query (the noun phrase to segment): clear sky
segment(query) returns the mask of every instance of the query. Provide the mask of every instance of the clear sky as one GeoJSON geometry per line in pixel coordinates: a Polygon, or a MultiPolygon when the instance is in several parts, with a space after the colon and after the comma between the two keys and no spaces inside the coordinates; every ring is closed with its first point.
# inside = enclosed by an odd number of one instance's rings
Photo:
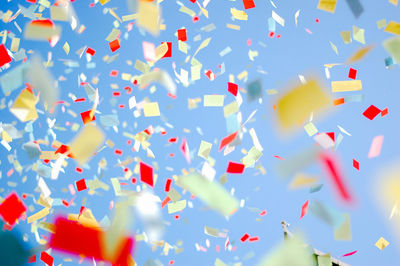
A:
{"type": "MultiPolygon", "coordinates": [[[[172,185],[189,204],[182,212],[168,214],[167,206],[161,209],[165,232],[161,239],[176,247],[182,247],[184,252],[176,253],[173,249],[165,256],[160,246],[153,252],[151,244],[140,241],[135,244],[133,256],[140,266],[149,259],[158,260],[166,266],[171,260],[177,265],[213,265],[217,257],[227,263],[241,262],[245,265],[255,265],[269,251],[283,240],[282,219],[290,223],[289,231],[303,231],[309,244],[351,265],[398,265],[399,243],[389,223],[389,213],[382,211],[376,197],[379,170],[399,156],[399,69],[397,64],[389,68],[385,68],[385,58],[390,57],[381,43],[394,35],[377,28],[377,20],[399,21],[399,7],[385,1],[362,1],[364,12],[356,19],[346,1],[338,1],[334,14],[317,9],[318,1],[279,1],[255,0],[255,8],[244,9],[242,1],[212,0],[207,4],[208,18],[201,14],[195,23],[191,16],[179,11],[182,4],[199,14],[201,2],[163,0],[160,5],[165,29],[156,37],[138,28],[136,20],[119,23],[110,13],[110,8],[120,17],[132,14],[124,0],[112,0],[103,5],[86,0],[76,0],[71,4],[85,30],[80,34],[72,30],[68,22],[55,21],[62,29],[60,40],[53,48],[45,41],[26,40],[16,25],[23,30],[30,19],[21,15],[11,22],[0,22],[0,29],[7,31],[6,48],[10,50],[13,37],[20,38],[19,49],[25,49],[28,59],[38,53],[46,62],[51,54],[52,66],[47,68],[58,82],[59,100],[69,103],[57,105],[55,114],[48,115],[41,102],[36,105],[40,115],[32,124],[32,140],[47,139],[52,143],[55,137],[50,133],[47,118],[56,119],[53,129],[57,140],[65,144],[70,143],[78,132],[72,130],[72,124],[83,125],[80,113],[91,109],[93,104],[79,83],[84,75],[100,93],[95,122],[115,145],[99,151],[78,174],[75,159],[67,159],[68,164],[55,180],[43,177],[55,199],[74,203],[68,207],[56,204],[45,219],[48,223],[69,213],[78,214],[82,205],[90,209],[97,221],[114,216],[109,204],[122,200],[115,195],[110,178],[118,178],[126,190],[137,191],[143,184],[135,173],[126,181],[122,167],[114,166],[127,158],[137,157],[154,168],[154,173],[158,175],[154,188],[147,188],[162,200],[167,196],[164,188],[166,180],[191,168],[201,171],[205,160],[197,155],[201,140],[213,143],[210,155],[215,161],[215,183],[226,171],[229,161],[240,162],[244,155],[242,149],[248,151],[254,146],[249,131],[253,127],[263,148],[263,155],[256,164],[265,167],[265,174],[255,167],[246,168],[243,174],[228,174],[228,181],[222,186],[239,200],[244,200],[244,205],[228,219],[182,189],[173,181],[172,185]],[[351,206],[340,201],[327,175],[316,161],[299,172],[319,178],[318,184],[324,184],[320,191],[311,194],[308,189],[288,190],[289,179],[280,178],[276,169],[281,160],[275,156],[288,160],[293,155],[317,144],[302,127],[287,138],[281,136],[273,107],[292,83],[299,83],[299,74],[307,78],[317,76],[332,99],[363,94],[362,100],[334,106],[329,114],[313,121],[320,133],[335,132],[335,139],[342,133],[343,139],[334,152],[355,201],[351,206]],[[170,97],[162,85],[153,83],[144,89],[122,79],[122,73],[141,75],[133,66],[137,59],[144,61],[143,42],[153,43],[156,47],[165,41],[172,42],[172,57],[160,59],[154,66],[166,71],[177,85],[176,98],[170,97]],[[257,113],[245,126],[242,143],[228,156],[218,150],[219,142],[229,134],[222,107],[203,107],[203,95],[225,95],[224,106],[236,100],[228,90],[229,75],[233,75],[243,100],[240,110],[243,123],[255,109],[257,113]],[[351,241],[335,241],[333,229],[310,211],[300,220],[301,207],[307,200],[311,203],[320,202],[339,213],[348,213],[351,221],[351,241]],[[200,80],[193,81],[186,87],[178,80],[173,69],[191,71],[190,60],[198,47],[206,38],[211,38],[209,45],[197,53],[196,58],[202,65],[200,80]],[[357,80],[362,80],[362,91],[331,93],[331,81],[347,81],[350,67],[357,70],[357,80]],[[143,113],[137,118],[129,107],[129,99],[134,95],[138,104],[147,98],[151,102],[158,102],[161,116],[145,117],[143,113]],[[136,153],[126,134],[136,135],[150,126],[157,130],[148,141],[155,158],[151,158],[143,148],[136,153]],[[88,189],[71,195],[68,186],[83,178],[87,180],[99,178],[110,187],[108,191],[97,189],[93,196],[88,189]],[[247,100],[246,85],[255,80],[261,80],[263,98],[251,102],[247,100]],[[344,64],[352,54],[366,45],[375,45],[362,61],[348,65],[344,64]],[[368,158],[371,141],[378,135],[385,136],[379,157],[368,158]],[[184,26],[187,31],[188,54],[179,51],[176,31],[184,26]],[[120,48],[113,53],[106,38],[115,27],[120,30],[120,48]],[[372,104],[381,110],[388,108],[388,115],[369,120],[362,113],[372,104]],[[268,23],[273,11],[285,20],[284,27],[275,22],[276,30],[271,38],[268,23]],[[81,57],[75,52],[86,45],[96,51],[89,66],[85,55],[81,57]],[[102,124],[100,116],[115,114],[120,123],[115,128],[102,124]],[[204,234],[204,226],[225,230],[227,237],[214,237],[204,234]],[[245,10],[249,20],[232,20],[231,9],[245,10]],[[365,44],[353,39],[353,26],[364,30],[365,44]],[[191,158],[190,165],[180,150],[183,139],[187,141],[191,158]],[[374,244],[382,236],[391,244],[382,251],[374,244]],[[239,241],[245,233],[259,237],[258,242],[239,241]],[[352,42],[346,45],[339,33],[350,30],[352,42]],[[201,98],[195,109],[188,109],[188,99],[201,98]],[[98,173],[98,164],[103,157],[107,162],[107,168],[98,173]],[[120,55],[114,62],[105,63],[104,56],[120,55]],[[326,76],[324,64],[340,64],[329,69],[330,79],[326,76]],[[209,69],[218,76],[212,81],[204,73],[209,69]],[[87,99],[83,102],[73,102],[70,95],[87,99]],[[249,50],[259,53],[252,62],[249,57],[249,50]],[[219,53],[229,46],[232,51],[222,57],[219,53]],[[71,46],[68,56],[63,48],[65,41],[71,46]],[[238,75],[247,70],[247,79],[238,80],[238,75]],[[76,67],[65,65],[67,59],[78,63],[76,67]],[[227,24],[240,25],[240,30],[227,28],[227,24]],[[232,250],[224,250],[228,236],[232,250]],[[359,162],[359,171],[353,167],[353,158],[359,162]],[[344,254],[358,250],[354,255],[342,258],[344,254]],[[178,143],[168,143],[169,138],[178,138],[178,143]],[[116,77],[109,76],[112,70],[119,71],[116,77]],[[271,95],[266,91],[276,89],[277,94],[271,95]],[[130,183],[132,176],[137,178],[137,184],[130,183]],[[352,135],[340,132],[338,125],[352,135]],[[132,93],[127,94],[126,86],[132,87],[132,93]],[[295,25],[295,14],[299,9],[299,16],[295,25]],[[93,77],[98,77],[98,84],[93,84],[93,77]],[[115,154],[115,149],[122,150],[122,155],[115,154]],[[149,87],[154,84],[156,89],[153,93],[149,87]],[[113,96],[113,92],[120,92],[120,97],[113,96]],[[205,250],[197,250],[196,245],[202,246],[205,250]],[[329,42],[337,48],[337,55],[329,42]],[[259,216],[264,209],[268,214],[259,216]]],[[[24,200],[28,217],[43,208],[34,202],[39,199],[40,192],[37,188],[40,175],[31,168],[41,159],[30,160],[21,146],[30,140],[30,132],[24,132],[27,123],[19,121],[9,110],[24,86],[20,86],[8,95],[0,93],[5,105],[0,111],[1,124],[13,124],[24,136],[10,142],[11,150],[0,147],[1,173],[1,197],[5,199],[12,191],[29,196],[24,200]],[[22,173],[17,172],[12,160],[18,160],[23,167],[22,173]]],[[[29,224],[21,218],[14,230],[19,230],[31,246],[39,246],[29,224]]],[[[1,12],[17,12],[19,5],[29,8],[29,1],[1,0],[1,12]]],[[[131,235],[139,235],[145,230],[145,222],[132,210],[134,222],[129,227],[131,235]]],[[[72,262],[62,262],[68,256],[53,251],[54,264],[77,265],[80,258],[74,257],[72,262]]],[[[13,60],[8,69],[2,69],[1,77],[23,63],[13,60]]],[[[40,238],[49,238],[51,234],[39,228],[40,238]]],[[[55,151],[51,146],[40,145],[42,151],[55,151]]],[[[47,7],[43,12],[43,17],[51,17],[47,7]]],[[[81,265],[93,265],[92,260],[84,260],[81,265]]],[[[127,166],[133,172],[136,165],[135,161],[127,166]]]]}

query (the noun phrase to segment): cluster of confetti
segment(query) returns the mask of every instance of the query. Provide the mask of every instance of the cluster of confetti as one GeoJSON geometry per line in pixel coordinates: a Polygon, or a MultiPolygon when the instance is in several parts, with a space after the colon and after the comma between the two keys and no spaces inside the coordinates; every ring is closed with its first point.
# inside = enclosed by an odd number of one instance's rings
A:
{"type": "Polygon", "coordinates": [[[213,265],[217,266],[232,265],[397,265],[398,248],[395,243],[400,240],[400,177],[398,139],[399,98],[400,26],[397,0],[388,0],[378,3],[356,0],[275,1],[270,0],[2,0],[0,7],[0,132],[1,138],[0,171],[0,265],[213,265]]]}

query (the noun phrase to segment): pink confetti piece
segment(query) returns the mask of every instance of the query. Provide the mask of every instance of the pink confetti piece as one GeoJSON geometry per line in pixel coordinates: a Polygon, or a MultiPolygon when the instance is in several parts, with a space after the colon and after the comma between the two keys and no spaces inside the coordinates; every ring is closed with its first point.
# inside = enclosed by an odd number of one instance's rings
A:
{"type": "Polygon", "coordinates": [[[374,158],[379,156],[381,151],[382,146],[384,138],[384,135],[380,135],[373,138],[368,154],[368,158],[374,158]]]}

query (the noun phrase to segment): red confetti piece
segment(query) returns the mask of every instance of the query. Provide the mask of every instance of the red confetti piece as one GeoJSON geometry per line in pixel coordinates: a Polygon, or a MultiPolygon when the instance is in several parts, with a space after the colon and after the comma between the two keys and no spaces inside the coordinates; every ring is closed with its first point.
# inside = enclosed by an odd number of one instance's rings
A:
{"type": "Polygon", "coordinates": [[[180,149],[184,156],[186,160],[190,165],[191,161],[189,149],[186,139],[183,139],[181,145],[180,144],[180,149]]]}
{"type": "Polygon", "coordinates": [[[239,132],[235,132],[222,139],[220,144],[219,151],[220,151],[226,146],[232,142],[236,137],[238,133],[239,132]]]}
{"type": "Polygon", "coordinates": [[[259,240],[259,238],[260,237],[257,236],[249,238],[249,242],[255,242],[259,240]]]}
{"type": "Polygon", "coordinates": [[[83,123],[86,124],[90,122],[95,120],[95,116],[93,115],[92,119],[90,116],[91,110],[89,110],[84,112],[83,112],[80,114],[82,119],[83,123]]]}
{"type": "Polygon", "coordinates": [[[353,159],[353,167],[359,171],[359,162],[357,160],[353,159]]]}
{"type": "Polygon", "coordinates": [[[45,263],[47,264],[45,265],[53,266],[54,258],[50,255],[44,251],[42,251],[40,256],[40,260],[44,262],[45,263]]]}
{"type": "Polygon", "coordinates": [[[335,189],[343,200],[347,202],[351,202],[352,198],[350,193],[347,187],[344,182],[342,175],[340,173],[335,161],[331,157],[326,154],[322,154],[320,157],[321,161],[327,172],[330,178],[333,183],[335,189]]]}
{"type": "Polygon", "coordinates": [[[109,42],[109,46],[112,52],[114,52],[120,48],[120,44],[119,39],[115,39],[114,41],[109,42]]]}
{"type": "Polygon", "coordinates": [[[121,156],[123,152],[121,151],[123,150],[115,149],[114,153],[117,155],[120,155],[121,156]]]}
{"type": "Polygon", "coordinates": [[[325,133],[333,140],[331,141],[335,141],[335,133],[333,132],[329,132],[325,133]]]}
{"type": "Polygon", "coordinates": [[[30,258],[29,256],[28,263],[30,263],[36,262],[36,254],[32,255],[30,258]]]}
{"type": "Polygon", "coordinates": [[[373,120],[380,112],[381,114],[381,110],[376,107],[373,105],[372,105],[366,109],[363,114],[365,117],[371,120],[373,120]]]}
{"type": "Polygon", "coordinates": [[[4,66],[6,64],[11,62],[12,60],[12,59],[9,55],[6,48],[5,48],[4,44],[1,44],[0,47],[0,67],[4,66]]]}
{"type": "Polygon", "coordinates": [[[345,101],[343,97],[341,98],[335,99],[333,102],[334,106],[340,105],[345,103],[345,101]]]}
{"type": "Polygon", "coordinates": [[[23,213],[25,213],[26,209],[25,205],[23,203],[18,197],[16,193],[11,193],[0,205],[0,214],[4,221],[7,222],[10,226],[14,225],[17,220],[21,217],[23,213]]]}
{"type": "Polygon", "coordinates": [[[49,245],[51,248],[72,254],[81,255],[98,260],[102,260],[110,262],[114,265],[129,265],[129,258],[134,245],[134,240],[131,238],[123,237],[118,244],[119,247],[115,254],[107,255],[104,251],[103,243],[105,236],[104,232],[95,228],[90,227],[86,227],[74,221],[71,221],[64,218],[57,218],[55,225],[55,230],[50,239],[49,245]]]}
{"type": "Polygon", "coordinates": [[[237,163],[229,161],[228,166],[226,172],[233,174],[242,174],[244,172],[245,166],[245,165],[241,163],[237,163]]]}
{"type": "Polygon", "coordinates": [[[381,113],[381,117],[383,117],[387,115],[388,113],[388,108],[386,108],[382,110],[381,113]]]}
{"type": "Polygon", "coordinates": [[[73,101],[75,102],[83,102],[87,99],[83,98],[79,98],[75,100],[73,101]]]}
{"type": "Polygon", "coordinates": [[[161,205],[161,209],[162,208],[171,200],[168,196],[162,201],[161,205]]]}
{"type": "Polygon", "coordinates": [[[83,169],[79,167],[76,167],[75,171],[79,173],[82,173],[83,171],[83,169]]]}
{"type": "Polygon", "coordinates": [[[353,255],[358,252],[357,251],[356,249],[355,251],[348,253],[347,253],[341,256],[344,257],[345,257],[353,255]]]}
{"type": "Polygon", "coordinates": [[[275,33],[273,32],[269,32],[269,37],[273,38],[275,33]]]}
{"type": "Polygon", "coordinates": [[[246,9],[250,9],[255,7],[255,5],[254,0],[243,0],[244,8],[246,9]]]}
{"type": "Polygon", "coordinates": [[[250,237],[246,232],[241,238],[240,240],[243,242],[244,242],[250,237]]]}
{"type": "Polygon", "coordinates": [[[301,209],[301,214],[300,219],[301,219],[307,214],[308,210],[309,200],[307,200],[303,205],[301,209]]]}
{"type": "Polygon", "coordinates": [[[140,162],[140,178],[141,182],[143,182],[152,187],[154,187],[153,170],[154,169],[150,166],[142,162],[140,162]]]}
{"type": "Polygon", "coordinates": [[[173,143],[177,142],[178,140],[178,138],[176,137],[174,138],[170,138],[168,141],[168,142],[173,143]]]}
{"type": "Polygon", "coordinates": [[[80,179],[82,180],[76,181],[76,185],[78,192],[82,191],[87,189],[87,188],[86,184],[85,179],[80,179]]]}
{"type": "Polygon", "coordinates": [[[172,179],[168,178],[166,181],[165,188],[165,192],[169,192],[172,181],[172,179]]]}
{"type": "Polygon", "coordinates": [[[183,42],[187,41],[187,34],[186,29],[178,29],[177,31],[178,39],[179,41],[183,41],[183,42]]]}
{"type": "Polygon", "coordinates": [[[262,216],[266,215],[268,213],[266,212],[268,211],[264,210],[262,212],[261,211],[259,215],[262,216]]]}
{"type": "Polygon", "coordinates": [[[89,47],[88,47],[86,51],[86,53],[92,55],[90,56],[95,56],[93,55],[97,52],[95,50],[89,47]]]}
{"type": "Polygon", "coordinates": [[[118,70],[113,70],[110,72],[110,76],[112,77],[116,77],[118,74],[118,70]]]}
{"type": "Polygon", "coordinates": [[[350,68],[349,72],[348,77],[352,79],[356,79],[357,70],[356,70],[352,68],[350,68]]]}
{"type": "Polygon", "coordinates": [[[237,96],[238,90],[238,85],[234,83],[228,82],[228,90],[232,95],[237,96]]]}
{"type": "Polygon", "coordinates": [[[189,0],[193,3],[195,3],[197,1],[195,0],[189,0]]]}
{"type": "MultiPolygon", "coordinates": [[[[168,46],[168,49],[164,56],[162,58],[172,57],[172,42],[166,42],[168,46]]],[[[160,43],[162,44],[165,42],[160,43]]]]}

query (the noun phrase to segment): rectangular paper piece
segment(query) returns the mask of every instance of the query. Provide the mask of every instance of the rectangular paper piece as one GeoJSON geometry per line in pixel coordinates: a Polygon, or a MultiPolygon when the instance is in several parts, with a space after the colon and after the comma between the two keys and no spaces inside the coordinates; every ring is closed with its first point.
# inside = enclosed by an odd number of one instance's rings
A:
{"type": "Polygon", "coordinates": [[[300,85],[291,90],[278,100],[276,107],[277,107],[277,114],[279,123],[282,128],[286,130],[299,126],[302,123],[309,117],[312,112],[315,114],[320,111],[321,111],[330,105],[331,101],[328,95],[320,86],[316,80],[311,80],[305,84],[300,85]]]}
{"type": "Polygon", "coordinates": [[[210,207],[216,210],[222,214],[228,216],[232,214],[236,211],[239,206],[239,201],[230,194],[220,185],[218,183],[209,181],[208,179],[197,173],[190,173],[190,174],[179,177],[176,184],[181,187],[189,191],[194,195],[198,197],[206,203],[210,207]]]}
{"type": "Polygon", "coordinates": [[[331,84],[332,88],[332,92],[338,92],[357,91],[362,90],[362,84],[361,80],[351,80],[347,81],[332,81],[331,84]]]}
{"type": "Polygon", "coordinates": [[[87,124],[80,132],[76,138],[75,138],[70,146],[72,155],[79,164],[84,165],[91,158],[93,154],[99,147],[103,142],[105,137],[103,132],[96,126],[91,124],[87,124]]]}
{"type": "Polygon", "coordinates": [[[223,106],[224,102],[224,95],[204,95],[204,106],[207,107],[218,107],[223,106]]]}

